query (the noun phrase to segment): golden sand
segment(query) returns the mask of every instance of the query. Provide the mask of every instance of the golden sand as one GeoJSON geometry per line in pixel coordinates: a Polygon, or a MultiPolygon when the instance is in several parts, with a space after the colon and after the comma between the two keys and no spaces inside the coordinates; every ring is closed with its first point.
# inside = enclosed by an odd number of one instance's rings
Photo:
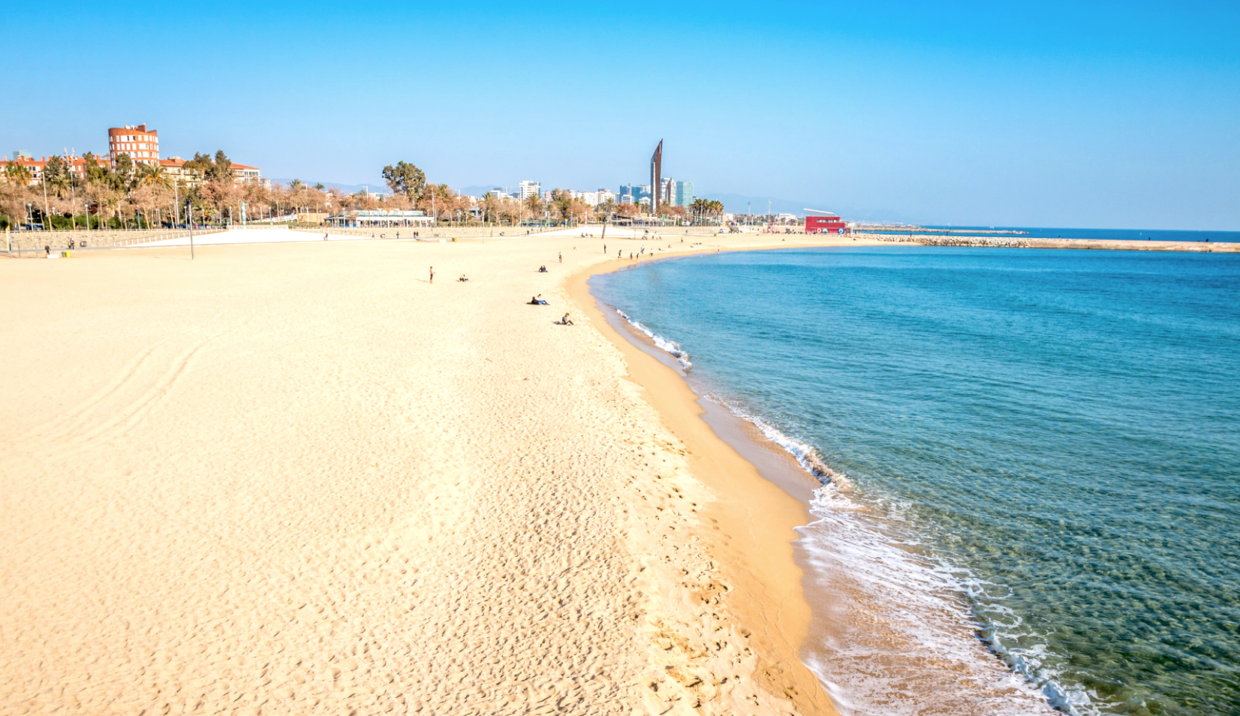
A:
{"type": "MultiPolygon", "coordinates": [[[[387,241],[198,247],[195,262],[184,247],[95,252],[64,260],[0,260],[0,660],[0,713],[582,713],[834,713],[825,693],[795,656],[810,621],[789,542],[805,516],[802,505],[765,481],[700,422],[688,388],[670,371],[618,338],[589,307],[583,276],[606,266],[599,239],[543,236],[450,243],[387,241]],[[573,327],[553,323],[567,310],[577,319],[573,327]],[[551,307],[524,304],[540,292],[551,307]]],[[[822,243],[810,237],[696,237],[674,251],[822,243]]]]}

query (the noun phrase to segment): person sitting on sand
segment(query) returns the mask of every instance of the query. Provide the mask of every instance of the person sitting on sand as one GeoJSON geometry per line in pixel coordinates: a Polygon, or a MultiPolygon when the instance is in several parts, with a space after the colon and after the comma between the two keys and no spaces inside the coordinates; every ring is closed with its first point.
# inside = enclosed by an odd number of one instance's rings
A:
{"type": "Polygon", "coordinates": [[[464,274],[462,274],[458,280],[458,281],[462,282],[466,282],[469,281],[468,277],[464,274]]]}
{"type": "Polygon", "coordinates": [[[563,317],[560,322],[560,325],[574,325],[570,318],[568,313],[565,313],[563,317]]]}
{"type": "Polygon", "coordinates": [[[543,273],[547,273],[547,270],[544,264],[540,266],[538,272],[543,273]]]}
{"type": "Polygon", "coordinates": [[[534,296],[529,303],[529,305],[549,305],[547,301],[541,298],[541,294],[534,296]]]}

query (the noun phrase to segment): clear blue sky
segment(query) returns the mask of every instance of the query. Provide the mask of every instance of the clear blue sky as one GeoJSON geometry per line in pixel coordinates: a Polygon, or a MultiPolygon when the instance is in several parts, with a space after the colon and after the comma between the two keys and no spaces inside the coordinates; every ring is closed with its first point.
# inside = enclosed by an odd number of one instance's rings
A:
{"type": "Polygon", "coordinates": [[[665,138],[665,175],[695,180],[697,194],[723,192],[794,199],[815,207],[851,211],[886,211],[915,222],[1047,226],[1240,230],[1240,3],[730,3],[368,3],[315,3],[286,4],[3,3],[5,108],[0,115],[0,152],[106,151],[106,127],[143,122],[159,130],[164,156],[222,149],[239,162],[261,166],[266,176],[378,185],[381,166],[403,159],[423,167],[430,179],[458,187],[538,179],[545,185],[587,189],[643,181],[654,144],[665,138]]]}

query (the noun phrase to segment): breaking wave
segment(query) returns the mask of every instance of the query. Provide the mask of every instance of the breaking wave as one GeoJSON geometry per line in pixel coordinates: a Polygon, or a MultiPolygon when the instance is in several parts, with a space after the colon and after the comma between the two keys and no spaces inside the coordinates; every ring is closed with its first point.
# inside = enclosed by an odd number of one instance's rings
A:
{"type": "Polygon", "coordinates": [[[657,334],[619,309],[615,309],[617,314],[632,326],[651,340],[655,346],[676,358],[684,370],[689,370],[692,366],[689,356],[677,343],[668,340],[657,334]]]}

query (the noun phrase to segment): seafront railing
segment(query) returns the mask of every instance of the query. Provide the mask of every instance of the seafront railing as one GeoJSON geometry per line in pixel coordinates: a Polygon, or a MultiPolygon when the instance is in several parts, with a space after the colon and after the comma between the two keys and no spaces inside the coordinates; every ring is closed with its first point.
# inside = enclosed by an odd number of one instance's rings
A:
{"type": "MultiPolygon", "coordinates": [[[[87,250],[136,246],[162,240],[188,237],[191,232],[187,229],[123,229],[93,230],[30,231],[9,232],[7,246],[0,237],[0,250],[15,255],[27,253],[44,253],[48,251],[57,253],[67,250],[87,250]]],[[[195,236],[225,232],[225,227],[204,227],[192,230],[195,236]]]]}
{"type": "Polygon", "coordinates": [[[405,226],[371,227],[337,227],[317,225],[291,225],[291,230],[309,233],[329,234],[379,239],[425,240],[487,238],[511,237],[533,235],[562,229],[565,227],[523,227],[505,226],[483,227],[433,227],[405,226]]]}

